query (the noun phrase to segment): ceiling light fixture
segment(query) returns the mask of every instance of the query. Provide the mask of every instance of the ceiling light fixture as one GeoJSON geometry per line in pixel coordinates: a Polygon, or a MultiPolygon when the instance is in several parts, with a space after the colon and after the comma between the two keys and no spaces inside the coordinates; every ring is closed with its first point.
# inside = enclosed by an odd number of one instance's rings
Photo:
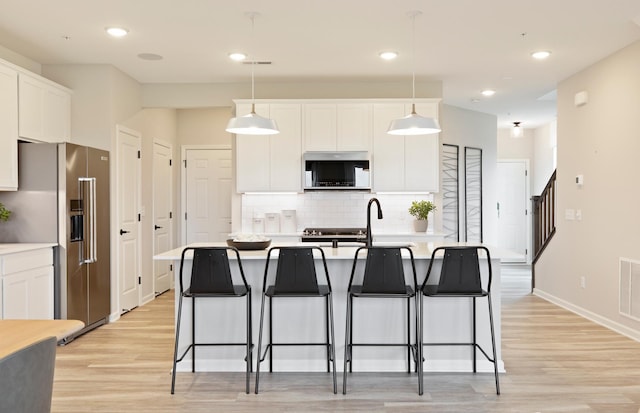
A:
{"type": "Polygon", "coordinates": [[[419,11],[411,11],[406,14],[412,19],[412,107],[411,112],[408,116],[398,119],[392,121],[386,133],[393,135],[421,135],[432,134],[441,132],[440,126],[437,120],[433,118],[420,116],[416,113],[415,106],[415,18],[422,13],[419,11]]]}
{"type": "Polygon", "coordinates": [[[105,30],[110,36],[118,38],[126,36],[129,32],[128,29],[120,27],[107,27],[105,30]]]}
{"type": "Polygon", "coordinates": [[[233,52],[235,53],[231,53],[228,55],[231,60],[238,61],[242,61],[246,59],[247,57],[248,56],[244,53],[238,52],[233,52]]]}
{"type": "MultiPolygon", "coordinates": [[[[226,131],[234,134],[257,135],[271,135],[280,133],[274,120],[262,117],[255,113],[255,86],[254,75],[255,59],[252,59],[251,69],[251,112],[245,116],[231,118],[227,126],[226,131]]],[[[259,14],[255,12],[250,12],[245,14],[251,19],[252,38],[253,40],[254,24],[254,20],[259,14]]]]}
{"type": "Polygon", "coordinates": [[[481,91],[481,94],[486,97],[490,97],[494,95],[496,92],[494,90],[488,89],[486,89],[481,91]]]}
{"type": "Polygon", "coordinates": [[[534,59],[539,60],[543,60],[547,58],[551,55],[551,52],[547,51],[538,51],[531,53],[531,55],[534,59]]]}
{"type": "Polygon", "coordinates": [[[521,122],[513,122],[513,126],[511,130],[511,137],[514,138],[519,138],[523,137],[523,130],[521,126],[520,127],[521,122]]]}
{"type": "Polygon", "coordinates": [[[384,51],[379,53],[379,57],[383,59],[384,60],[392,60],[398,57],[398,53],[394,51],[384,51]]]}

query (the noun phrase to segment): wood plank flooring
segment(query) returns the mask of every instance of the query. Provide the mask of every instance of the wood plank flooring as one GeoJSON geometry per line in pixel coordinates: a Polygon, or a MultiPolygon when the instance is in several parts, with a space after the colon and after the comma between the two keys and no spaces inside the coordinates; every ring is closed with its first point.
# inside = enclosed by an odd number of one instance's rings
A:
{"type": "Polygon", "coordinates": [[[349,393],[334,395],[331,389],[331,375],[324,373],[278,373],[261,375],[260,395],[244,394],[244,373],[178,373],[175,396],[170,394],[171,369],[174,333],[173,324],[173,293],[164,294],[154,301],[123,316],[119,321],[99,328],[58,349],[52,407],[52,412],[361,412],[570,412],[637,413],[640,407],[640,343],[619,335],[534,296],[528,294],[528,278],[515,271],[503,271],[502,349],[507,373],[501,376],[501,396],[496,395],[492,374],[425,374],[425,394],[418,397],[416,376],[403,373],[384,374],[354,373],[349,378],[349,393]]]}

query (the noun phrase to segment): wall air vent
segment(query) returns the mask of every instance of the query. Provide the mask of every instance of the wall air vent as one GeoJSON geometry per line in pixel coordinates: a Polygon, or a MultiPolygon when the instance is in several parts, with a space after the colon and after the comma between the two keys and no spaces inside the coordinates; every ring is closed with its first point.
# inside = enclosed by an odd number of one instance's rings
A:
{"type": "Polygon", "coordinates": [[[257,65],[270,65],[273,63],[270,61],[254,61],[256,62],[250,61],[243,61],[242,64],[246,65],[250,65],[255,63],[257,65]]]}
{"type": "Polygon", "coordinates": [[[640,321],[640,261],[636,261],[621,257],[619,265],[619,310],[621,314],[634,319],[640,321]]]}

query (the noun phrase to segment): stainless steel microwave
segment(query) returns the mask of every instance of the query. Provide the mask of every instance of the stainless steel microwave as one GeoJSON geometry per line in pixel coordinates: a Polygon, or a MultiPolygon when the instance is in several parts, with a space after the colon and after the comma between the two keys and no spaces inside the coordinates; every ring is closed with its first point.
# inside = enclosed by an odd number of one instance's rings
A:
{"type": "Polygon", "coordinates": [[[347,152],[306,152],[303,156],[303,181],[305,190],[370,190],[370,165],[367,152],[361,151],[349,151],[347,152]]]}

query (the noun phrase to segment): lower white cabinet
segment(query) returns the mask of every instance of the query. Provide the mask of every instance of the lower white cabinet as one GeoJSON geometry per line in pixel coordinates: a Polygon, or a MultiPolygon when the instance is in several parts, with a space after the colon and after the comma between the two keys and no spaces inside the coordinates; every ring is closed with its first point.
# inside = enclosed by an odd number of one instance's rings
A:
{"type": "Polygon", "coordinates": [[[2,310],[1,314],[3,319],[54,319],[54,284],[53,251],[51,247],[13,253],[0,256],[0,273],[2,296],[0,304],[2,310]]]}

